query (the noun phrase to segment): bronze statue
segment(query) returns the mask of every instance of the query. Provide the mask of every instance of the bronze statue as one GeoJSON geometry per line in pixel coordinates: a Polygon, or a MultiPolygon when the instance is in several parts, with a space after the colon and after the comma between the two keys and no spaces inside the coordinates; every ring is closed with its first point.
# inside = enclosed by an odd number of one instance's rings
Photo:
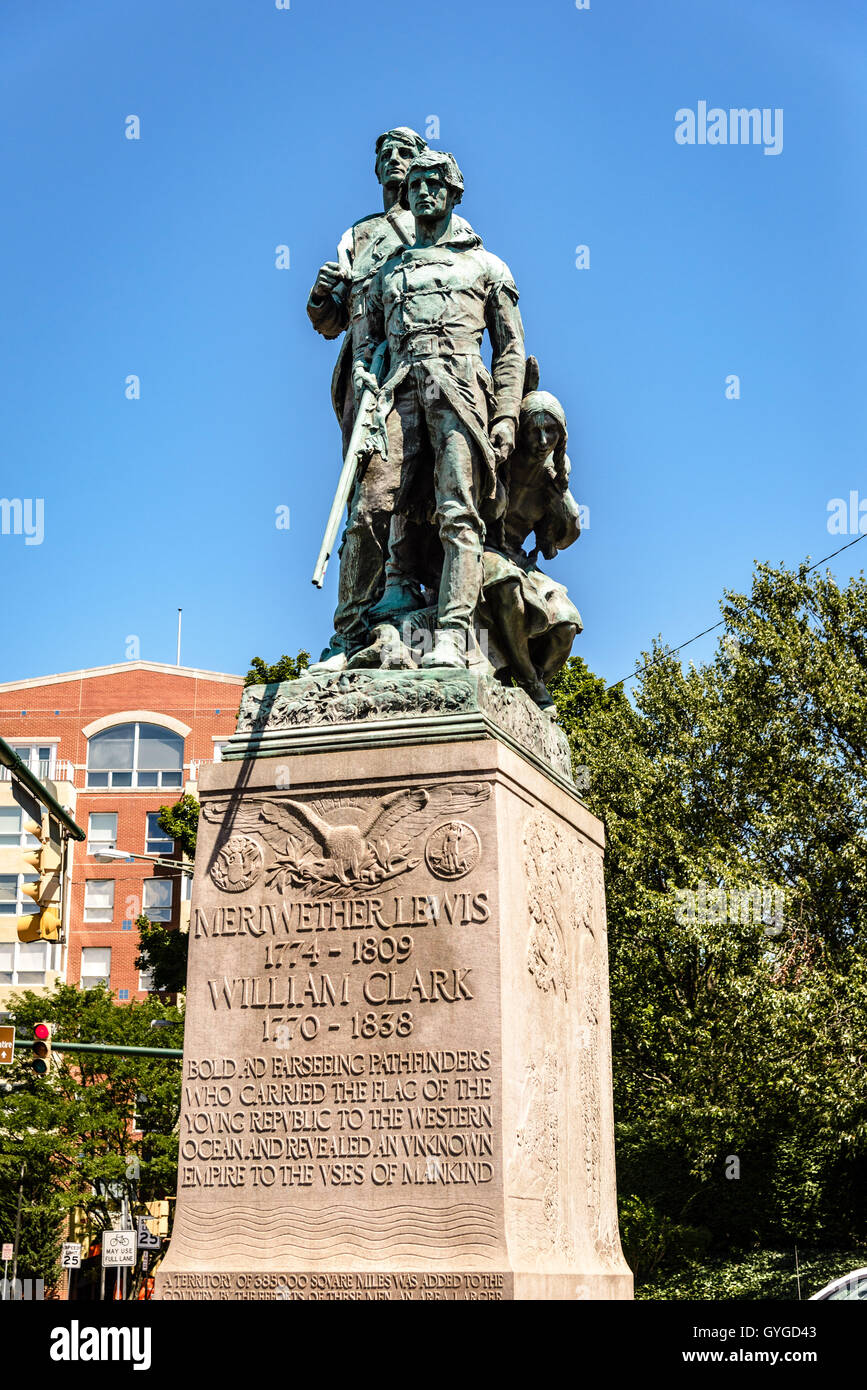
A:
{"type": "Polygon", "coordinates": [[[579,508],[568,489],[570,466],[566,453],[567,431],[565,415],[559,401],[547,391],[530,391],[521,403],[518,445],[500,473],[507,501],[504,514],[489,527],[484,554],[483,602],[479,613],[484,624],[486,609],[497,644],[507,659],[508,670],[540,707],[550,709],[554,704],[545,683],[566,662],[576,634],[583,629],[580,614],[570,600],[565,587],[548,578],[535,564],[539,553],[549,560],[580,536],[579,508]],[[529,533],[535,532],[536,547],[529,554],[522,548],[529,533]]]}
{"type": "MultiPolygon", "coordinates": [[[[372,279],[368,298],[367,337],[356,350],[354,376],[358,388],[372,384],[367,367],[380,340],[388,341],[391,368],[379,391],[380,446],[400,482],[395,511],[417,516],[432,505],[443,553],[436,622],[437,640],[421,664],[430,667],[465,666],[481,587],[484,528],[479,509],[496,494],[496,469],[513,450],[525,368],[523,334],[516,287],[506,264],[482,248],[481,239],[464,224],[455,223],[452,211],[463,195],[463,179],[452,154],[425,151],[411,162],[401,196],[415,216],[415,241],[388,260],[372,279]],[[479,351],[486,328],[492,343],[492,372],[488,373],[479,351]]],[[[405,538],[392,532],[385,592],[371,612],[371,619],[394,620],[418,609],[418,595],[405,579],[412,574],[405,538]]]]}
{"type": "MultiPolygon", "coordinates": [[[[422,137],[408,127],[398,127],[380,134],[375,146],[375,172],[382,189],[384,211],[363,217],[345,232],[338,245],[337,262],[326,262],[320,269],[307,302],[307,312],[315,329],[330,340],[346,331],[332,379],[332,401],[342,432],[344,454],[349,444],[355,419],[357,398],[353,388],[351,368],[358,345],[367,339],[367,307],[370,284],[379,267],[403,246],[411,244],[416,233],[412,213],[399,203],[399,194],[412,158],[428,147],[422,137]]],[[[369,451],[349,497],[348,519],[341,548],[335,633],[316,668],[341,669],[347,656],[365,645],[369,634],[367,612],[381,592],[398,480],[376,451],[369,451]]],[[[399,541],[403,523],[397,519],[395,529],[399,541]]]]}
{"type": "Polygon", "coordinates": [[[453,154],[430,150],[416,133],[399,127],[378,138],[376,166],[386,210],[355,223],[341,241],[337,260],[321,267],[307,310],[318,332],[333,338],[347,328],[331,391],[343,432],[345,464],[314,582],[320,583],[345,496],[350,498],[343,542],[334,637],[314,671],[400,666],[449,669],[469,665],[507,685],[517,683],[541,709],[556,714],[546,683],[563,664],[583,623],[565,588],[538,569],[537,557],[552,558],[580,535],[578,507],[570,492],[566,418],[559,400],[538,388],[536,359],[526,359],[517,289],[507,265],[484,248],[481,239],[454,210],[463,197],[463,178],[453,154]],[[486,330],[492,345],[490,373],[480,352],[486,330]],[[418,659],[414,640],[421,635],[429,646],[418,659]],[[531,532],[536,535],[533,550],[523,549],[531,532]]]}

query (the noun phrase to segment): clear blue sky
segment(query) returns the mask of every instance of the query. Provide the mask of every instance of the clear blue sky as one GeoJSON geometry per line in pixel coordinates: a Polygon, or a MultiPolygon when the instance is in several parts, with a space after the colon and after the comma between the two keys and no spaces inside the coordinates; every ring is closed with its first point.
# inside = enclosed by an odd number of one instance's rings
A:
{"type": "MultiPolygon", "coordinates": [[[[574,493],[590,508],[590,530],[550,568],[570,589],[586,621],[576,649],[605,678],[624,676],[656,633],[674,645],[714,620],[723,587],[747,587],[754,559],[793,562],[826,554],[848,538],[827,534],[828,499],[867,488],[865,453],[865,13],[860,0],[595,0],[582,12],[569,0],[496,3],[296,0],[283,12],[270,0],[73,0],[60,6],[4,0],[0,12],[4,309],[0,494],[45,500],[44,543],[0,535],[0,680],[123,661],[127,636],[138,635],[144,659],[174,661],[176,608],[184,606],[184,664],[242,672],[251,656],[320,649],[330,634],[337,564],[322,595],[309,582],[339,465],[339,438],[328,397],[335,347],[313,333],[303,309],[314,274],[349,223],[380,206],[371,146],[383,128],[440,118],[440,147],[455,151],[466,179],[463,213],[515,273],[528,342],[569,416],[574,493]],[[698,105],[784,109],[784,151],[675,143],[675,111],[698,105]],[[124,399],[127,375],[141,377],[141,400],[124,399]],[[275,246],[290,245],[291,269],[275,269],[275,246]],[[575,269],[576,244],[590,245],[590,270],[575,269]],[[740,375],[741,400],[726,400],[725,377],[740,375]],[[140,140],[123,135],[129,114],[141,118],[140,140]],[[291,509],[289,532],[274,527],[279,505],[291,509]]],[[[841,579],[861,568],[867,541],[840,558],[841,579]]],[[[711,637],[687,654],[708,655],[711,637]]]]}

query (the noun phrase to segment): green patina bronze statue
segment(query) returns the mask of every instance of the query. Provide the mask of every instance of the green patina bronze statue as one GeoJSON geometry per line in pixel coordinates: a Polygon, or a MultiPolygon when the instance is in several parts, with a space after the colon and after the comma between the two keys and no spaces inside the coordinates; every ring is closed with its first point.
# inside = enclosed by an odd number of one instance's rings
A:
{"type": "MultiPolygon", "coordinates": [[[[375,146],[375,172],[382,189],[384,211],[363,217],[345,232],[338,245],[337,261],[322,265],[307,301],[307,313],[315,329],[329,340],[345,334],[332,379],[332,401],[342,432],[344,454],[349,444],[355,419],[357,399],[352,382],[352,362],[358,346],[368,340],[368,299],[371,282],[378,269],[398,250],[414,242],[415,225],[412,213],[399,203],[399,195],[411,160],[428,146],[421,136],[409,128],[399,127],[380,134],[375,146]]],[[[399,478],[375,451],[370,450],[349,497],[348,518],[343,538],[334,636],[323,658],[327,669],[339,669],[350,655],[364,646],[369,638],[368,611],[382,593],[389,536],[399,478]]],[[[399,538],[404,526],[398,516],[395,529],[399,538]]],[[[413,537],[416,549],[424,543],[421,537],[413,537]]]]}
{"type": "Polygon", "coordinates": [[[580,535],[578,507],[568,488],[567,427],[562,405],[538,387],[538,367],[525,354],[517,288],[506,264],[485,249],[480,238],[454,210],[463,197],[463,178],[453,155],[428,149],[415,133],[400,127],[377,140],[377,174],[383,187],[385,211],[357,222],[341,240],[337,261],[322,266],[307,305],[313,325],[328,338],[347,330],[335,373],[332,393],[344,440],[344,475],[353,478],[341,556],[335,635],[313,671],[378,666],[441,668],[476,667],[524,689],[540,708],[555,712],[545,683],[565,662],[582,621],[564,588],[537,569],[536,557],[552,558],[580,535]],[[486,331],[491,343],[491,370],[480,353],[486,331]],[[522,548],[532,532],[537,543],[531,552],[522,548]]]}

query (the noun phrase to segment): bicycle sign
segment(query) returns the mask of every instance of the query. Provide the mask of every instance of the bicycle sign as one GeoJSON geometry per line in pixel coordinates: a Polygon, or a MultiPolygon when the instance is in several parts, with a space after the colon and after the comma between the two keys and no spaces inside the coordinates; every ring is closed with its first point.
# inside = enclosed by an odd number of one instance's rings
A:
{"type": "Polygon", "coordinates": [[[134,1267],[136,1256],[136,1230],[118,1229],[116,1230],[103,1230],[102,1237],[102,1267],[134,1267]]]}

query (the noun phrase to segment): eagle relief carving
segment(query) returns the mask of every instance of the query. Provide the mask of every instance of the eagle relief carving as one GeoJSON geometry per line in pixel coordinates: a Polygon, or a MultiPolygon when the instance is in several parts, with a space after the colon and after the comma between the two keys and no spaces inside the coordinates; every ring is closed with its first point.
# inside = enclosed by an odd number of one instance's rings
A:
{"type": "Polygon", "coordinates": [[[209,821],[222,823],[230,834],[259,835],[273,853],[265,875],[266,883],[282,893],[290,888],[304,889],[310,898],[345,896],[378,888],[381,884],[417,867],[423,855],[413,853],[413,842],[429,830],[463,812],[472,811],[490,798],[490,786],[484,783],[464,783],[395,791],[371,801],[347,795],[322,796],[306,803],[286,797],[251,804],[249,800],[233,804],[233,798],[219,797],[203,805],[203,814],[209,821]]]}

